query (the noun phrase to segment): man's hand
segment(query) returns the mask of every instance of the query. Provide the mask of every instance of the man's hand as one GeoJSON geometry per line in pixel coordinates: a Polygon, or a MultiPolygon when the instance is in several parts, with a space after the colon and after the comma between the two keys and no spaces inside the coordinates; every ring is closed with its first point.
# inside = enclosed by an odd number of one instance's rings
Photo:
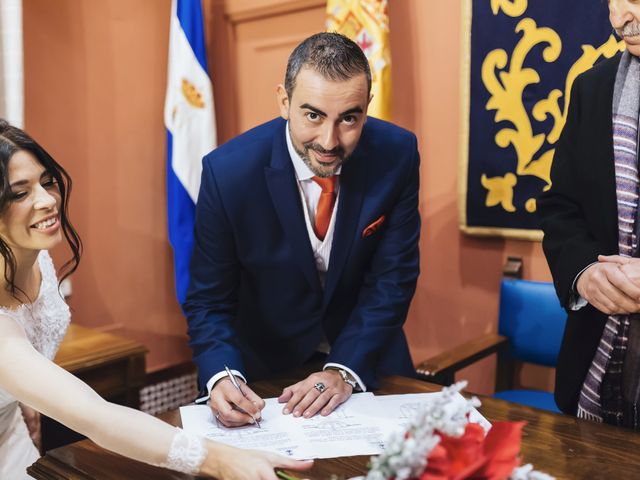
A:
{"type": "Polygon", "coordinates": [[[240,386],[242,393],[233,385],[230,379],[225,377],[217,382],[211,391],[210,400],[210,406],[217,420],[227,427],[236,427],[252,423],[254,423],[254,418],[259,421],[261,417],[261,410],[265,407],[265,402],[244,383],[241,378],[236,377],[240,386]]]}
{"type": "Polygon", "coordinates": [[[38,451],[41,451],[41,416],[39,412],[25,405],[20,404],[20,406],[24,420],[27,426],[30,437],[35,446],[38,451]]]}
{"type": "MultiPolygon", "coordinates": [[[[615,256],[599,256],[599,262],[587,268],[579,277],[576,286],[578,293],[588,302],[596,308],[606,314],[626,314],[640,311],[640,281],[637,285],[623,269],[627,268],[630,274],[640,268],[640,266],[626,267],[629,263],[625,257],[615,256]]],[[[640,271],[636,273],[640,275],[640,271]]]]}
{"type": "Polygon", "coordinates": [[[597,258],[599,262],[609,262],[618,264],[621,270],[631,282],[633,282],[638,287],[640,287],[640,258],[622,257],[624,256],[617,255],[605,256],[601,255],[597,258]]]}
{"type": "Polygon", "coordinates": [[[317,372],[312,374],[304,380],[295,384],[285,388],[278,400],[281,403],[286,403],[282,413],[287,414],[292,412],[295,417],[303,416],[307,418],[313,417],[316,413],[320,412],[322,416],[327,416],[338,406],[349,398],[352,393],[352,387],[345,382],[337,371],[333,370],[326,370],[321,372],[317,372]],[[319,389],[315,387],[316,383],[324,385],[324,389],[319,389]]]}

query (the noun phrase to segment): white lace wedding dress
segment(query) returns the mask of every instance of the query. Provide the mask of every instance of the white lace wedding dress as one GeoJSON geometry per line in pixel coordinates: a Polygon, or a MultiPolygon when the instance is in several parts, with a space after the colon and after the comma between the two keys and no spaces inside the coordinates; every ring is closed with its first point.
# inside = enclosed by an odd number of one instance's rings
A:
{"type": "Polygon", "coordinates": [[[197,473],[206,455],[202,440],[185,433],[138,411],[106,402],[87,386],[51,362],[69,325],[70,315],[69,308],[58,292],[58,282],[52,261],[47,251],[41,251],[38,258],[42,281],[37,299],[31,304],[12,309],[0,307],[0,479],[29,479],[26,470],[39,456],[30,438],[18,404],[18,400],[82,433],[104,447],[135,459],[189,473],[197,473]]]}

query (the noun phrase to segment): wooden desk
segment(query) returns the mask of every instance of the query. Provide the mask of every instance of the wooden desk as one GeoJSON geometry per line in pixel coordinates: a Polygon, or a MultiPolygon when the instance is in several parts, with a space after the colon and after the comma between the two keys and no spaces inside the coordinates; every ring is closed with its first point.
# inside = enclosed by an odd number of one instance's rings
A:
{"type": "Polygon", "coordinates": [[[142,345],[132,340],[107,333],[100,332],[72,324],[69,328],[66,335],[54,360],[57,364],[81,379],[95,390],[103,397],[111,401],[135,408],[139,408],[139,390],[144,385],[145,377],[145,356],[147,349],[142,345]]]}
{"type": "MultiPolygon", "coordinates": [[[[533,463],[535,467],[559,479],[613,479],[636,478],[640,469],[640,433],[584,421],[490,398],[482,398],[481,412],[491,421],[502,420],[524,420],[529,421],[523,433],[521,454],[525,463],[533,463]]],[[[89,441],[85,440],[50,452],[27,470],[35,479],[116,480],[138,478],[163,480],[170,479],[191,479],[192,477],[163,470],[126,459],[102,449],[89,441]]],[[[346,457],[334,459],[317,460],[313,469],[304,476],[314,480],[326,480],[333,472],[347,477],[365,473],[368,457],[346,457]]],[[[391,377],[382,382],[382,388],[376,393],[387,394],[439,391],[440,386],[398,377],[391,377]]],[[[254,385],[256,392],[266,397],[279,395],[282,387],[292,383],[293,378],[275,382],[260,382],[254,385]]],[[[179,414],[175,411],[163,417],[172,424],[179,424],[179,414]]],[[[141,436],[140,442],[149,440],[141,436]]]]}

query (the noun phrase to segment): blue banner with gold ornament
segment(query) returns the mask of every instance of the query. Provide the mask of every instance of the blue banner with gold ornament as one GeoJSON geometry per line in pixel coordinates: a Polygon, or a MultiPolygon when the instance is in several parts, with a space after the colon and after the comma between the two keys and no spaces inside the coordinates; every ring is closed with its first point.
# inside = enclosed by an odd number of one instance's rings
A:
{"type": "Polygon", "coordinates": [[[578,0],[464,0],[463,102],[460,186],[460,226],[465,233],[537,240],[542,238],[536,213],[536,197],[550,185],[550,170],[555,146],[565,122],[571,87],[576,77],[602,59],[611,57],[623,49],[623,43],[614,38],[608,19],[607,2],[578,0]]]}

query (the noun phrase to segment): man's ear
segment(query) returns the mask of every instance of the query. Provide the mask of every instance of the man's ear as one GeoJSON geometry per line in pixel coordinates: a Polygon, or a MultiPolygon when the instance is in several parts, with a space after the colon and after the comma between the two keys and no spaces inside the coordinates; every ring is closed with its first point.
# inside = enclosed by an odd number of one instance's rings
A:
{"type": "Polygon", "coordinates": [[[277,101],[280,112],[280,116],[287,121],[289,118],[289,113],[290,105],[288,96],[286,91],[283,85],[279,84],[277,87],[277,101]]]}

